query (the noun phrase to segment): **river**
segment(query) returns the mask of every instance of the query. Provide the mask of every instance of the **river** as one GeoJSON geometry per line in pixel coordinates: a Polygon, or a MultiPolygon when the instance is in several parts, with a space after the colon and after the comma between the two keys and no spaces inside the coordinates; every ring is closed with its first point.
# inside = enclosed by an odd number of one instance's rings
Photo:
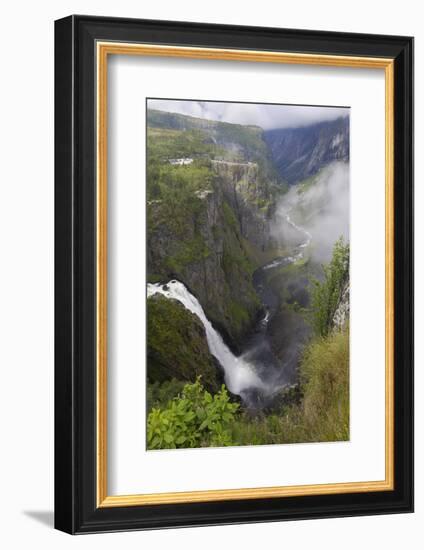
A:
{"type": "MultiPolygon", "coordinates": [[[[268,271],[294,263],[302,259],[312,239],[311,234],[305,229],[295,224],[290,217],[290,210],[285,214],[285,221],[305,238],[301,243],[294,247],[289,255],[277,257],[267,264],[256,270],[253,276],[253,285],[262,303],[264,314],[258,322],[256,329],[245,345],[242,353],[238,356],[234,355],[218,332],[207,318],[201,305],[195,296],[191,294],[182,282],[176,280],[172,280],[165,284],[157,283],[147,285],[147,295],[151,296],[158,293],[172,299],[177,300],[200,319],[205,329],[209,350],[222,366],[226,385],[233,394],[239,395],[246,406],[252,409],[261,409],[271,402],[275,395],[283,388],[295,383],[295,364],[299,355],[291,353],[283,360],[274,353],[269,329],[279,307],[279,298],[267,283],[268,271]]],[[[292,337],[297,336],[293,333],[292,337]]]]}

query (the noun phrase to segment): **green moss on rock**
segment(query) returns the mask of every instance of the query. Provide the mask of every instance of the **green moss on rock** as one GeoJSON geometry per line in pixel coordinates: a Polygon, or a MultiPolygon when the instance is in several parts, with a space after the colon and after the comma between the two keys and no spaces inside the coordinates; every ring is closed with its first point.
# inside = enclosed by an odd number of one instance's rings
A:
{"type": "Polygon", "coordinates": [[[204,328],[200,320],[177,301],[159,295],[155,295],[147,299],[147,321],[148,325],[147,338],[148,379],[150,383],[157,382],[162,382],[173,379],[190,382],[194,382],[198,376],[201,376],[203,385],[212,391],[217,391],[219,387],[217,366],[213,357],[209,351],[204,328]]]}

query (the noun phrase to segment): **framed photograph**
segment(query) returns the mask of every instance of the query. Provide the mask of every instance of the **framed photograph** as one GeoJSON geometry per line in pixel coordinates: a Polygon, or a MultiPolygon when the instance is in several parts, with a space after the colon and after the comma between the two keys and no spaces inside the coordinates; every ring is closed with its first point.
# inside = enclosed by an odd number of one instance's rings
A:
{"type": "Polygon", "coordinates": [[[404,37],[77,16],[70,16],[55,23],[55,528],[74,534],[126,530],[404,512],[413,511],[413,38],[404,37]]]}

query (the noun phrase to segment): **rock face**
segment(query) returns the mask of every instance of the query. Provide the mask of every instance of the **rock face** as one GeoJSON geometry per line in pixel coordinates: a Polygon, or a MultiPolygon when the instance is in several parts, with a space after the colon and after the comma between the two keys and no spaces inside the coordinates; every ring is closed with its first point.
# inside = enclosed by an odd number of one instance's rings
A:
{"type": "Polygon", "coordinates": [[[198,376],[202,376],[202,384],[211,391],[217,391],[219,387],[219,373],[215,360],[209,351],[204,328],[200,320],[177,301],[156,295],[149,298],[147,302],[148,312],[147,316],[149,341],[148,352],[148,378],[151,382],[156,381],[161,382],[172,379],[188,382],[194,382],[198,376]]]}
{"type": "Polygon", "coordinates": [[[252,275],[261,256],[271,244],[270,221],[274,214],[276,197],[279,192],[278,176],[261,128],[208,120],[149,109],[147,114],[148,128],[147,151],[148,155],[147,184],[148,247],[147,252],[149,282],[165,282],[174,278],[182,282],[199,301],[209,319],[220,332],[229,345],[236,350],[254,325],[261,306],[252,282],[252,275]],[[172,165],[171,159],[191,159],[189,164],[172,165]]]}
{"type": "MultiPolygon", "coordinates": [[[[259,168],[263,176],[270,181],[275,181],[279,179],[278,172],[274,164],[271,152],[266,142],[264,130],[258,126],[252,125],[243,125],[205,119],[151,109],[147,110],[147,124],[150,129],[169,131],[183,135],[196,135],[203,142],[203,148],[198,147],[190,150],[181,150],[178,154],[197,157],[207,145],[213,145],[215,150],[210,158],[217,158],[239,162],[252,162],[260,164],[259,168]]],[[[168,150],[170,150],[168,142],[168,150]]]]}
{"type": "Polygon", "coordinates": [[[224,197],[231,207],[236,215],[242,237],[260,250],[264,250],[271,244],[270,221],[274,214],[275,208],[275,200],[271,189],[260,181],[258,164],[253,162],[245,163],[239,163],[220,161],[212,161],[212,165],[219,177],[224,197]]]}
{"type": "Polygon", "coordinates": [[[350,286],[348,281],[344,286],[339,303],[335,311],[333,318],[333,325],[334,329],[340,331],[345,329],[349,321],[350,305],[349,294],[350,296],[350,286]]]}
{"type": "Polygon", "coordinates": [[[183,223],[174,225],[173,219],[163,215],[163,205],[161,201],[152,201],[149,205],[148,258],[148,273],[151,281],[160,280],[164,282],[172,278],[180,280],[198,299],[212,323],[225,335],[235,349],[255,322],[260,306],[258,298],[252,284],[252,274],[256,266],[253,252],[264,250],[270,243],[270,219],[274,206],[274,201],[268,187],[259,181],[257,164],[251,163],[233,163],[220,161],[212,164],[212,169],[215,174],[211,187],[196,191],[190,199],[190,205],[186,208],[183,223]]]}
{"type": "Polygon", "coordinates": [[[323,122],[305,127],[267,130],[264,134],[264,138],[270,148],[273,160],[282,178],[290,184],[295,184],[315,174],[323,167],[333,161],[349,161],[349,117],[343,117],[335,120],[323,122]]]}

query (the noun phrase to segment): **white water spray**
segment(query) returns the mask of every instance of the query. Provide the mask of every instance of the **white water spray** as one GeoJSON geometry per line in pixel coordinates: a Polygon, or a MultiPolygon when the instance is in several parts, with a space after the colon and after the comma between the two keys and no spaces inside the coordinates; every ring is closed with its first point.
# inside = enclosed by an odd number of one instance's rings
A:
{"type": "Polygon", "coordinates": [[[241,357],[236,357],[224,342],[219,333],[215,330],[205,314],[202,307],[198,301],[187,289],[184,284],[176,280],[172,280],[166,284],[147,284],[147,296],[149,297],[155,294],[160,294],[168,298],[178,300],[187,309],[197,316],[204,326],[208,345],[211,353],[219,362],[224,370],[225,376],[225,382],[230,391],[235,394],[239,395],[245,390],[255,388],[266,392],[267,388],[256,373],[253,366],[241,357]]]}
{"type": "MultiPolygon", "coordinates": [[[[166,284],[156,283],[147,285],[147,297],[160,294],[168,298],[177,300],[187,309],[197,316],[204,326],[208,345],[210,353],[217,359],[224,371],[226,385],[233,394],[241,395],[244,391],[253,389],[260,390],[263,395],[273,395],[281,386],[265,384],[258,375],[253,364],[245,359],[244,356],[236,357],[227,346],[220,335],[213,327],[211,323],[207,318],[201,305],[195,296],[190,293],[183,283],[176,280],[172,280],[166,284]]],[[[305,242],[298,246],[294,255],[276,259],[262,268],[268,270],[280,265],[293,263],[304,257],[304,249],[309,246],[312,238],[311,234],[303,228],[296,225],[291,219],[287,211],[286,218],[287,223],[306,237],[305,242]]],[[[268,310],[262,322],[267,325],[270,315],[268,310]]]]}

